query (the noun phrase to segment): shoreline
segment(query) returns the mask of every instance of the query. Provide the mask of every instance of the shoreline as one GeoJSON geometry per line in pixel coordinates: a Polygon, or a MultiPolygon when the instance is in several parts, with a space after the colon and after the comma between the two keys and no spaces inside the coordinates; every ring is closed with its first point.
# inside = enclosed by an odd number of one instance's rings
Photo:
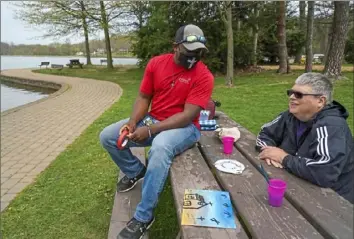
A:
{"type": "Polygon", "coordinates": [[[3,72],[3,76],[23,79],[28,83],[33,83],[33,81],[41,81],[42,85],[44,80],[51,84],[56,84],[62,86],[59,90],[40,100],[2,112],[1,117],[2,128],[1,135],[1,140],[2,144],[1,153],[2,172],[1,177],[2,182],[1,187],[2,194],[1,199],[1,211],[7,208],[10,203],[21,191],[34,182],[39,174],[44,170],[70,145],[98,118],[118,100],[122,94],[122,88],[116,83],[87,78],[54,75],[35,73],[30,69],[20,69],[16,70],[10,70],[3,72]]]}
{"type": "Polygon", "coordinates": [[[28,107],[42,102],[51,98],[56,97],[60,95],[69,89],[70,89],[70,85],[69,84],[61,83],[61,84],[53,82],[40,80],[34,80],[12,76],[0,75],[0,77],[1,81],[14,83],[18,84],[51,89],[55,90],[54,92],[49,94],[46,97],[33,101],[14,107],[1,112],[1,116],[3,117],[4,116],[20,110],[28,107]]]}
{"type": "MultiPolygon", "coordinates": [[[[58,58],[62,57],[64,58],[69,57],[76,58],[86,58],[86,56],[67,55],[66,55],[0,55],[2,57],[58,57],[58,58]]],[[[112,58],[126,58],[137,59],[136,57],[132,56],[112,56],[112,58]]],[[[91,56],[91,58],[108,58],[104,55],[100,56],[91,56]]]]}

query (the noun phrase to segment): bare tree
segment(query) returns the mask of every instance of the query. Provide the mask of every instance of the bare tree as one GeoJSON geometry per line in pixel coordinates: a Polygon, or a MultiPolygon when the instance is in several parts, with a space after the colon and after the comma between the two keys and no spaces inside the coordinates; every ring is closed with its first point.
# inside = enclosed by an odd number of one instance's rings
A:
{"type": "Polygon", "coordinates": [[[312,70],[313,52],[312,45],[313,37],[313,33],[314,13],[314,1],[308,1],[308,8],[307,23],[307,27],[306,46],[306,63],[305,72],[311,72],[312,70]]]}
{"type": "MultiPolygon", "coordinates": [[[[299,1],[299,13],[300,11],[299,18],[299,25],[300,31],[302,31],[303,32],[306,26],[305,20],[305,16],[306,2],[304,1],[299,1]]],[[[301,59],[303,51],[303,46],[297,53],[295,59],[295,63],[301,64],[301,59]]]]}
{"type": "Polygon", "coordinates": [[[258,37],[259,27],[258,23],[259,13],[260,12],[259,7],[259,3],[257,2],[256,1],[253,9],[254,17],[253,34],[253,43],[252,60],[252,64],[253,66],[257,66],[257,51],[258,37]]]}
{"type": "Polygon", "coordinates": [[[86,9],[87,16],[93,21],[96,22],[103,31],[105,36],[105,44],[107,59],[107,68],[112,69],[113,67],[112,53],[110,37],[110,31],[113,27],[111,26],[114,25],[121,26],[119,20],[123,19],[129,13],[127,3],[118,1],[99,1],[99,7],[96,1],[88,1],[88,6],[86,9]]]}
{"type": "Polygon", "coordinates": [[[233,37],[232,16],[232,2],[230,1],[226,1],[219,4],[219,10],[223,21],[227,30],[227,73],[225,81],[225,84],[230,87],[233,85],[234,61],[234,41],[233,37]]]}
{"type": "Polygon", "coordinates": [[[131,18],[129,19],[128,20],[127,26],[132,26],[137,29],[141,29],[143,25],[147,20],[148,16],[148,12],[149,2],[147,1],[133,1],[127,3],[127,6],[130,12],[131,18]]]}
{"type": "Polygon", "coordinates": [[[105,39],[106,50],[107,56],[107,67],[112,69],[113,67],[112,53],[111,48],[109,31],[108,18],[107,18],[105,6],[103,1],[100,1],[101,20],[101,25],[104,31],[105,39]]]}
{"type": "Polygon", "coordinates": [[[88,36],[90,21],[87,21],[87,17],[84,11],[85,7],[84,1],[48,1],[28,2],[25,1],[21,2],[16,2],[13,4],[20,9],[16,12],[16,17],[32,25],[39,26],[43,29],[44,28],[46,33],[41,37],[45,38],[52,37],[50,38],[57,37],[70,36],[79,32],[77,31],[83,30],[85,37],[87,64],[91,64],[89,45],[89,40],[88,36]]]}
{"type": "Polygon", "coordinates": [[[279,1],[278,4],[278,11],[277,28],[278,48],[279,52],[278,57],[279,55],[279,68],[277,72],[280,73],[289,73],[290,69],[290,65],[288,63],[288,57],[286,41],[286,8],[285,1],[279,1]]]}
{"type": "Polygon", "coordinates": [[[346,40],[349,26],[349,2],[345,1],[334,1],[334,15],[332,27],[332,32],[331,43],[330,43],[328,55],[323,73],[336,79],[338,79],[341,75],[341,68],[346,40]]]}
{"type": "Polygon", "coordinates": [[[87,17],[85,6],[85,5],[84,1],[79,1],[80,6],[81,10],[82,21],[83,25],[85,41],[85,45],[86,57],[87,65],[92,65],[91,60],[89,42],[88,30],[87,17]]]}

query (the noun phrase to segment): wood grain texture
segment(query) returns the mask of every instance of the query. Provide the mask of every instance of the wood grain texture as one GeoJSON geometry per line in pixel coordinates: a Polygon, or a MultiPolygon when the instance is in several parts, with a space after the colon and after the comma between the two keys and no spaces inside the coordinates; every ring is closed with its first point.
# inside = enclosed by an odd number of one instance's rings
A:
{"type": "Polygon", "coordinates": [[[282,207],[279,208],[271,207],[268,203],[267,183],[263,177],[253,165],[238,151],[234,148],[233,153],[229,155],[223,154],[223,147],[220,139],[216,136],[215,132],[203,131],[200,143],[200,148],[209,165],[215,168],[214,163],[220,159],[234,159],[245,165],[245,169],[242,174],[236,175],[222,172],[215,169],[216,176],[222,187],[230,193],[232,201],[246,226],[253,238],[267,239],[282,238],[323,238],[317,231],[288,201],[284,199],[282,207]]]}
{"type": "MultiPolygon", "coordinates": [[[[181,222],[183,200],[185,189],[194,189],[217,190],[221,190],[203,158],[196,146],[195,146],[175,158],[171,167],[170,171],[171,183],[179,222],[181,222]]],[[[183,238],[186,239],[217,239],[241,239],[248,238],[247,235],[235,215],[236,223],[236,229],[222,229],[206,227],[184,226],[180,226],[183,238]]]]}
{"type": "MultiPolygon", "coordinates": [[[[326,238],[341,238],[346,239],[353,238],[353,205],[331,189],[327,189],[321,188],[295,176],[283,169],[276,168],[263,163],[265,169],[271,178],[281,178],[287,181],[288,187],[286,194],[286,197],[299,212],[326,238]]],[[[221,126],[226,125],[238,127],[241,133],[241,137],[235,144],[236,148],[254,165],[258,165],[260,162],[258,158],[258,154],[255,149],[256,136],[240,125],[229,118],[221,112],[217,112],[219,118],[218,122],[221,126]]]]}
{"type": "MultiPolygon", "coordinates": [[[[141,198],[142,184],[143,180],[140,180],[133,189],[127,192],[121,193],[116,192],[115,196],[114,201],[108,235],[108,239],[116,239],[116,237],[119,233],[126,225],[126,224],[134,215],[136,208],[137,204],[140,202],[141,198]]],[[[141,147],[142,148],[132,148],[132,153],[139,158],[141,162],[145,164],[145,148],[141,147]]],[[[119,174],[119,180],[124,177],[124,173],[120,171],[119,174]]],[[[148,239],[148,232],[144,235],[143,239],[148,239]]]]}

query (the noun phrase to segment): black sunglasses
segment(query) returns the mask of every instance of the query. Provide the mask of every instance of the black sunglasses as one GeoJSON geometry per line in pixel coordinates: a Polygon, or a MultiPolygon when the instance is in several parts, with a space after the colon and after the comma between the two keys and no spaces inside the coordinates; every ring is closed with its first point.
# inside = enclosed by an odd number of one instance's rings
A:
{"type": "Polygon", "coordinates": [[[299,99],[303,98],[303,96],[309,95],[316,96],[320,96],[323,94],[316,94],[302,93],[297,91],[291,90],[287,90],[287,93],[288,97],[289,97],[294,94],[295,98],[299,99]]]}

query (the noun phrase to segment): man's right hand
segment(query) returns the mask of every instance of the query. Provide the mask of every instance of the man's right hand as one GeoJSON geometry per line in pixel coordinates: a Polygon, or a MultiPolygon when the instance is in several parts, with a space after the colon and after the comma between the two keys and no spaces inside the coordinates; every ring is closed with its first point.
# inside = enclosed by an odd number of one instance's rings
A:
{"type": "Polygon", "coordinates": [[[120,130],[119,134],[122,134],[122,131],[127,128],[130,134],[134,133],[134,132],[136,129],[136,122],[133,120],[129,120],[127,124],[123,125],[120,130]]]}
{"type": "Polygon", "coordinates": [[[283,168],[283,166],[279,163],[275,161],[271,160],[267,158],[265,159],[268,165],[271,166],[272,165],[277,168],[283,168]]]}

